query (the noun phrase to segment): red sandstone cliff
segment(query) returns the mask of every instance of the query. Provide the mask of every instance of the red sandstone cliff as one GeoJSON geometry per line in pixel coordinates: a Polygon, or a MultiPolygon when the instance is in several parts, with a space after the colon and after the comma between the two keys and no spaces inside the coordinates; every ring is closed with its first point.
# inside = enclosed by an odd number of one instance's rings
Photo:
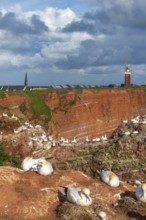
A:
{"type": "MultiPolygon", "coordinates": [[[[51,119],[48,124],[49,125],[49,129],[48,133],[53,134],[57,138],[63,137],[71,139],[75,137],[79,140],[83,140],[87,135],[90,138],[101,136],[103,134],[109,134],[125,119],[130,119],[138,115],[145,114],[146,112],[146,91],[138,89],[134,90],[135,89],[128,90],[106,89],[98,90],[98,89],[93,91],[89,90],[85,90],[81,93],[74,92],[70,92],[62,94],[52,93],[45,93],[45,102],[47,106],[51,109],[51,119]]],[[[7,93],[2,97],[0,97],[0,113],[6,112],[11,113],[17,115],[22,118],[29,119],[30,121],[35,123],[32,112],[31,113],[30,101],[28,96],[21,96],[16,93],[12,94],[7,93]],[[21,111],[20,105],[22,105],[25,104],[25,112],[21,111]]],[[[36,122],[42,124],[42,121],[36,122]]],[[[42,118],[40,120],[43,120],[43,116],[42,118]]]]}
{"type": "Polygon", "coordinates": [[[58,96],[57,94],[53,93],[48,94],[47,101],[47,105],[51,108],[52,112],[52,116],[51,120],[49,124],[50,131],[54,134],[61,136],[70,138],[77,137],[78,141],[88,136],[92,138],[100,136],[103,134],[109,134],[125,119],[130,119],[138,115],[145,114],[146,112],[146,93],[142,90],[104,90],[98,90],[94,92],[88,90],[84,90],[82,94],[77,94],[72,92],[58,96]]]}

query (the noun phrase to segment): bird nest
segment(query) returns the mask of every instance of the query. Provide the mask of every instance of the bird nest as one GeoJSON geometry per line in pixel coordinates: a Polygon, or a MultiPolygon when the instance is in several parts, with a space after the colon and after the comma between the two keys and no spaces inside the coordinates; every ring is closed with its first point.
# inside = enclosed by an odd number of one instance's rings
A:
{"type": "Polygon", "coordinates": [[[125,209],[126,213],[127,211],[127,216],[135,218],[139,220],[145,220],[146,218],[146,203],[139,201],[136,199],[133,192],[128,192],[130,193],[125,193],[125,195],[123,195],[121,200],[118,201],[118,207],[121,208],[125,209]]]}
{"type": "Polygon", "coordinates": [[[75,205],[66,201],[65,202],[60,204],[57,208],[57,218],[60,220],[94,220],[96,216],[97,217],[99,212],[101,209],[101,207],[96,204],[92,204],[91,206],[85,207],[75,205]]]}

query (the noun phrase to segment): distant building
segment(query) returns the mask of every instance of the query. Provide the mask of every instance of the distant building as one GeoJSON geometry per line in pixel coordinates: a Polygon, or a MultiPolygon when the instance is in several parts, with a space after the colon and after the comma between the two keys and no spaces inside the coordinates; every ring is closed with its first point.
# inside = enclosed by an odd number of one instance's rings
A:
{"type": "Polygon", "coordinates": [[[126,65],[125,70],[124,75],[125,73],[124,86],[126,87],[130,87],[131,85],[131,72],[129,67],[127,66],[126,65]]]}

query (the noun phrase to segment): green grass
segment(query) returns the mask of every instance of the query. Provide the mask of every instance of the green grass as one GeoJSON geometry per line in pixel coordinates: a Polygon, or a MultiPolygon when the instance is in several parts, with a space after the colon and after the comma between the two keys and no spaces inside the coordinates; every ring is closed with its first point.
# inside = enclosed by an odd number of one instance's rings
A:
{"type": "Polygon", "coordinates": [[[5,92],[4,91],[0,91],[0,97],[5,97],[5,92]]]}
{"type": "Polygon", "coordinates": [[[17,158],[13,156],[9,156],[6,152],[4,148],[0,145],[0,166],[6,165],[4,164],[7,162],[8,162],[13,166],[19,168],[20,168],[20,165],[21,161],[17,158]]]}
{"type": "MultiPolygon", "coordinates": [[[[33,114],[35,118],[37,118],[41,115],[45,115],[48,121],[52,120],[51,119],[51,111],[49,107],[45,104],[45,100],[48,93],[53,93],[53,92],[58,94],[59,95],[67,93],[72,91],[78,93],[76,94],[82,93],[82,89],[46,89],[38,90],[24,91],[20,91],[14,92],[20,95],[26,96],[29,97],[30,102],[29,104],[31,108],[33,114]]],[[[25,113],[26,109],[25,103],[24,103],[20,106],[20,110],[24,113],[25,113]]],[[[70,100],[69,105],[74,105],[75,103],[75,101],[71,101],[70,100]]]]}
{"type": "MultiPolygon", "coordinates": [[[[18,91],[17,93],[21,95],[23,95],[29,97],[30,104],[31,110],[34,115],[34,117],[38,118],[41,115],[45,115],[48,121],[51,119],[51,111],[49,107],[45,104],[45,98],[47,94],[46,90],[34,90],[32,91],[18,91]]],[[[24,102],[23,105],[20,106],[20,110],[23,112],[25,112],[26,108],[24,102]]]]}
{"type": "Polygon", "coordinates": [[[28,92],[27,93],[28,97],[29,95],[30,100],[30,104],[32,111],[35,116],[46,115],[48,119],[48,122],[51,118],[51,112],[49,108],[45,103],[45,95],[44,91],[42,94],[40,91],[30,91],[28,92]]]}
{"type": "Polygon", "coordinates": [[[65,94],[71,92],[75,92],[77,94],[82,94],[83,90],[82,88],[74,88],[76,89],[72,88],[67,89],[69,88],[62,88],[60,89],[48,89],[47,92],[50,93],[57,93],[58,95],[65,94]]]}

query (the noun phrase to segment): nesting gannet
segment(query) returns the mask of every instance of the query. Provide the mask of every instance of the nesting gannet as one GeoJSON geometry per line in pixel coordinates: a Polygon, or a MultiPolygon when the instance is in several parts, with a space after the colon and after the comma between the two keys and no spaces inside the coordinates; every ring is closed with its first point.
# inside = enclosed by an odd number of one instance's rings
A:
{"type": "Polygon", "coordinates": [[[107,136],[105,135],[101,137],[102,142],[103,141],[107,141],[107,136]]]}
{"type": "Polygon", "coordinates": [[[8,117],[8,114],[4,113],[1,115],[4,117],[8,117]]]}
{"type": "Polygon", "coordinates": [[[138,134],[138,131],[133,131],[133,134],[138,134]]]}
{"type": "Polygon", "coordinates": [[[17,118],[14,114],[10,117],[13,119],[18,120],[18,116],[17,118]]]}
{"type": "Polygon", "coordinates": [[[40,160],[45,159],[43,158],[34,159],[31,157],[27,157],[22,161],[21,166],[21,168],[25,171],[37,171],[37,166],[40,160]]]}
{"type": "Polygon", "coordinates": [[[107,215],[104,211],[100,211],[98,217],[99,215],[99,219],[102,220],[107,220],[108,218],[107,219],[107,215]]]}
{"type": "Polygon", "coordinates": [[[45,175],[43,176],[50,175],[51,175],[53,171],[53,168],[51,163],[44,159],[43,159],[41,160],[40,160],[37,166],[37,172],[41,175],[45,175]]]}
{"type": "Polygon", "coordinates": [[[102,181],[109,185],[113,187],[118,187],[120,183],[119,178],[116,174],[109,170],[102,170],[101,172],[97,171],[98,172],[100,176],[102,181]]]}
{"type": "Polygon", "coordinates": [[[88,137],[88,135],[85,139],[85,142],[89,143],[90,141],[88,137]]]}
{"type": "Polygon", "coordinates": [[[143,202],[146,202],[146,183],[143,183],[143,185],[140,181],[136,180],[138,181],[135,181],[136,189],[135,195],[138,201],[139,200],[143,202]]]}
{"type": "Polygon", "coordinates": [[[130,133],[131,132],[127,131],[123,133],[126,135],[130,135],[130,133]]]}
{"type": "Polygon", "coordinates": [[[24,124],[27,126],[31,125],[29,123],[29,122],[26,121],[24,124]]]}
{"type": "Polygon", "coordinates": [[[126,123],[124,124],[128,123],[128,120],[123,120],[123,123],[126,123]]]}
{"type": "Polygon", "coordinates": [[[29,171],[30,170],[32,166],[32,162],[33,158],[31,157],[27,157],[22,161],[21,166],[21,168],[25,171],[29,171]]]}
{"type": "Polygon", "coordinates": [[[100,142],[101,138],[95,138],[91,140],[93,141],[91,142],[100,142]]]}
{"type": "Polygon", "coordinates": [[[77,205],[84,206],[88,206],[92,204],[92,198],[90,196],[90,190],[87,188],[85,188],[82,190],[78,188],[75,188],[65,187],[66,191],[66,194],[68,201],[77,205]]]}
{"type": "Polygon", "coordinates": [[[74,136],[74,138],[71,142],[72,144],[76,144],[77,142],[76,138],[74,136]]]}

